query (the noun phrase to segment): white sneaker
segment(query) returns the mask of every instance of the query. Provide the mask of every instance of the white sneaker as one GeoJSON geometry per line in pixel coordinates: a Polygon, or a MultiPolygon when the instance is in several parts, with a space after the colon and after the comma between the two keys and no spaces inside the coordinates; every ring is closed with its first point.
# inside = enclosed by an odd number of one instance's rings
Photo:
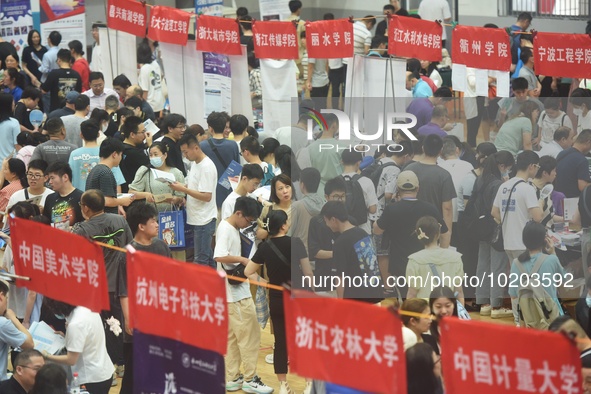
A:
{"type": "Polygon", "coordinates": [[[241,374],[240,373],[239,377],[232,381],[227,381],[226,384],[226,391],[233,392],[233,391],[237,391],[241,389],[243,385],[243,375],[241,374]]]}
{"type": "Polygon", "coordinates": [[[293,392],[290,387],[288,383],[286,381],[282,381],[280,387],[280,389],[279,394],[293,394],[293,392]]]}
{"type": "Polygon", "coordinates": [[[306,386],[303,392],[303,394],[311,394],[312,388],[312,382],[306,382],[306,386]]]}
{"type": "Polygon", "coordinates": [[[503,308],[496,309],[492,309],[491,312],[491,318],[494,319],[510,317],[513,317],[513,313],[511,309],[506,308],[502,307],[503,308]]]}
{"type": "Polygon", "coordinates": [[[247,393],[262,394],[270,394],[275,390],[263,383],[259,377],[256,374],[251,381],[244,381],[242,385],[242,390],[247,393]]]}
{"type": "Polygon", "coordinates": [[[265,362],[269,364],[273,364],[274,362],[274,354],[272,353],[265,356],[265,362]]]}
{"type": "Polygon", "coordinates": [[[485,305],[481,306],[479,314],[481,315],[479,316],[489,316],[491,315],[491,311],[492,309],[491,305],[485,305]]]}

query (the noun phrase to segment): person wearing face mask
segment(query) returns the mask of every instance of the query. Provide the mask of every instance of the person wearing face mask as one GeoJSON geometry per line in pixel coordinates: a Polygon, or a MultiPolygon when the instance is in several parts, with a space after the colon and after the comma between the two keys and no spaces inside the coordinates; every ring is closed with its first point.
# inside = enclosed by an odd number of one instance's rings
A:
{"type": "Polygon", "coordinates": [[[142,165],[137,171],[132,183],[129,186],[129,192],[135,194],[135,199],[144,199],[149,203],[154,204],[160,213],[171,209],[171,205],[180,205],[184,203],[185,193],[173,190],[170,188],[168,183],[158,181],[151,169],[155,169],[172,174],[177,182],[184,184],[185,178],[180,170],[173,166],[168,160],[168,146],[162,142],[155,142],[150,146],[149,153],[150,166],[142,165]],[[156,197],[161,195],[171,195],[163,200],[156,197]]]}
{"type": "Polygon", "coordinates": [[[124,148],[123,157],[120,166],[127,184],[122,187],[123,192],[126,193],[129,185],[133,182],[139,168],[143,166],[148,167],[150,166],[150,158],[146,155],[144,141],[146,138],[146,134],[145,127],[142,121],[139,117],[129,117],[126,121],[121,130],[125,139],[124,140],[124,148]]]}
{"type": "Polygon", "coordinates": [[[569,103],[573,106],[573,113],[577,118],[577,134],[580,134],[582,130],[589,129],[591,128],[591,113],[589,110],[591,107],[591,91],[587,89],[577,88],[572,93],[569,99],[569,103]]]}

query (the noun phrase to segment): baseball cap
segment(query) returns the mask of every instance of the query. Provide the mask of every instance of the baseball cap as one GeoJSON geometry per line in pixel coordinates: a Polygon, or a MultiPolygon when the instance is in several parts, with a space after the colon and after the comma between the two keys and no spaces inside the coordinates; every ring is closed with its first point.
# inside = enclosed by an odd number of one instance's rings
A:
{"type": "Polygon", "coordinates": [[[81,94],[75,91],[71,91],[66,94],[66,102],[69,104],[73,104],[75,101],[80,95],[81,94]]]}
{"type": "Polygon", "coordinates": [[[360,170],[363,170],[373,164],[375,160],[374,159],[372,156],[365,156],[362,160],[360,164],[360,170]]]}
{"type": "Polygon", "coordinates": [[[403,171],[398,175],[397,182],[397,188],[401,190],[411,191],[417,189],[419,186],[419,181],[415,173],[411,171],[403,171]]]}

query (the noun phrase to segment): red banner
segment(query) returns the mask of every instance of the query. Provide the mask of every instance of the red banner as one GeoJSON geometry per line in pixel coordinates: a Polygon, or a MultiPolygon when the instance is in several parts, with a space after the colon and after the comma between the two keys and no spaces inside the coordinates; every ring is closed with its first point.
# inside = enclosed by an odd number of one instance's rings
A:
{"type": "Polygon", "coordinates": [[[391,18],[388,27],[388,53],[400,57],[415,58],[423,60],[436,61],[441,61],[442,57],[442,28],[441,24],[436,22],[394,15],[391,18]]]}
{"type": "Polygon", "coordinates": [[[337,20],[333,20],[310,22],[306,22],[306,39],[308,55],[309,58],[321,58],[325,59],[336,58],[344,58],[353,57],[354,53],[353,38],[353,24],[347,19],[341,19],[337,20]]]}
{"type": "Polygon", "coordinates": [[[536,74],[554,77],[589,78],[591,74],[591,38],[585,34],[537,33],[534,39],[534,58],[536,74]]]}
{"type": "Polygon", "coordinates": [[[188,38],[188,29],[190,18],[190,14],[184,11],[174,8],[162,6],[153,6],[150,11],[150,20],[148,32],[148,37],[153,40],[163,42],[181,45],[186,45],[188,38]]]}
{"type": "Polygon", "coordinates": [[[128,287],[131,326],[144,333],[168,338],[225,355],[227,346],[228,320],[225,280],[213,269],[199,265],[183,263],[145,252],[127,253],[128,287]]]}
{"type": "Polygon", "coordinates": [[[463,26],[458,26],[453,30],[452,39],[452,56],[454,63],[464,65],[475,68],[496,70],[509,72],[511,64],[510,37],[504,29],[487,28],[463,26]]]}
{"type": "Polygon", "coordinates": [[[110,309],[105,265],[101,247],[80,236],[32,221],[16,218],[9,218],[11,234],[12,248],[16,274],[29,277],[31,281],[17,281],[17,286],[22,286],[56,300],[77,306],[84,306],[96,312],[110,309]]]}
{"type": "Polygon", "coordinates": [[[446,391],[452,393],[471,393],[488,394],[524,392],[537,393],[582,393],[581,363],[577,349],[566,337],[556,333],[474,321],[466,321],[453,318],[445,318],[440,322],[442,365],[446,391]]]}
{"type": "Polygon", "coordinates": [[[197,26],[196,42],[197,50],[205,52],[213,52],[218,54],[233,55],[241,55],[241,47],[239,29],[238,23],[233,19],[211,16],[202,15],[198,17],[197,26]]]}
{"type": "Polygon", "coordinates": [[[299,57],[298,48],[298,41],[296,27],[292,22],[264,21],[253,22],[254,48],[256,57],[260,59],[296,59],[299,57]]]}
{"type": "Polygon", "coordinates": [[[301,376],[322,380],[364,391],[386,393],[406,393],[406,366],[402,335],[402,322],[385,308],[369,304],[348,300],[320,298],[310,298],[310,293],[294,291],[295,299],[285,290],[284,301],[287,342],[290,359],[290,370],[301,376]]]}
{"type": "Polygon", "coordinates": [[[137,1],[123,0],[108,0],[107,24],[109,28],[129,33],[137,36],[144,37],[146,33],[146,9],[145,5],[137,1]]]}

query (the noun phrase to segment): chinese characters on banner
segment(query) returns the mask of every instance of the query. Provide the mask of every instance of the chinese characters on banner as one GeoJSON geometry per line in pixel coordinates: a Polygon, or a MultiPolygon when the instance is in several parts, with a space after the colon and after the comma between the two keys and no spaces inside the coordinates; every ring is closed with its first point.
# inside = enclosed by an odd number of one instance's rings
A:
{"type": "Polygon", "coordinates": [[[241,55],[241,46],[240,41],[239,26],[236,20],[228,18],[222,18],[202,15],[198,17],[197,24],[196,42],[197,50],[205,52],[214,52],[219,54],[232,55],[241,55]]]}
{"type": "Polygon", "coordinates": [[[138,251],[127,254],[130,323],[132,327],[146,334],[159,336],[182,342],[189,345],[225,354],[227,345],[228,322],[225,280],[214,270],[199,265],[182,263],[153,254],[138,251]]]}
{"type": "Polygon", "coordinates": [[[555,333],[473,321],[465,321],[454,318],[445,318],[440,322],[442,364],[446,390],[451,393],[469,393],[490,394],[503,392],[558,393],[582,393],[581,363],[577,349],[562,335],[555,333]],[[499,347],[499,343],[506,344],[499,347]]]}
{"type": "Polygon", "coordinates": [[[505,30],[501,29],[461,26],[458,26],[453,30],[452,39],[452,57],[454,60],[454,64],[460,64],[470,67],[481,69],[496,70],[509,72],[511,65],[510,38],[505,30]]]}
{"type": "Polygon", "coordinates": [[[353,40],[353,24],[347,19],[341,19],[337,20],[333,20],[310,22],[306,22],[306,39],[308,55],[309,58],[322,58],[326,59],[335,58],[345,58],[352,57],[354,53],[353,40]]]}
{"type": "Polygon", "coordinates": [[[432,61],[441,61],[442,57],[442,28],[441,24],[436,22],[394,15],[390,20],[388,27],[388,53],[400,57],[415,58],[432,61]]]}
{"type": "Polygon", "coordinates": [[[126,0],[108,0],[107,23],[108,27],[113,29],[123,31],[138,36],[143,37],[146,32],[146,7],[141,2],[126,0]]]}
{"type": "Polygon", "coordinates": [[[293,290],[293,299],[288,291],[284,292],[285,321],[288,350],[290,357],[290,370],[302,376],[326,381],[364,391],[386,393],[406,393],[406,367],[402,336],[402,324],[399,318],[385,308],[349,300],[319,298],[309,298],[310,294],[293,290]]]}
{"type": "Polygon", "coordinates": [[[16,218],[10,218],[11,239],[16,274],[32,278],[30,281],[17,281],[17,285],[26,287],[43,295],[73,305],[84,306],[96,312],[103,310],[109,310],[109,303],[105,265],[101,247],[77,235],[27,220],[16,218]]]}
{"type": "Polygon", "coordinates": [[[295,59],[299,58],[297,34],[295,25],[291,22],[265,21],[253,21],[254,49],[256,57],[260,59],[295,59]]]}
{"type": "Polygon", "coordinates": [[[537,33],[534,39],[534,52],[536,73],[547,76],[556,77],[589,78],[591,74],[591,39],[588,35],[582,34],[537,33]]]}
{"type": "Polygon", "coordinates": [[[151,8],[148,36],[152,40],[185,46],[188,40],[188,29],[190,18],[190,14],[184,11],[174,8],[162,6],[155,6],[151,8]]]}

